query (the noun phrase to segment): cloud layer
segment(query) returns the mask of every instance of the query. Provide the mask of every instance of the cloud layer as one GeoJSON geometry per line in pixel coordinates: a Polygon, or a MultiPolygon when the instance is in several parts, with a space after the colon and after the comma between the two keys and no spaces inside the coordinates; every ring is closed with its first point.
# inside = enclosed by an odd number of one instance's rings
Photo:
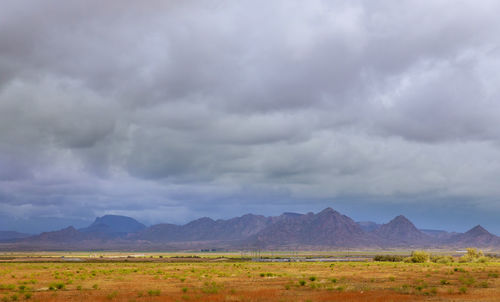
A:
{"type": "Polygon", "coordinates": [[[499,233],[500,227],[489,214],[500,214],[500,126],[500,27],[498,2],[414,1],[167,1],[6,1],[0,12],[0,196],[0,211],[11,219],[57,217],[79,221],[107,213],[127,214],[149,222],[182,222],[199,216],[228,217],[250,211],[273,215],[288,210],[307,211],[329,206],[340,208],[357,219],[388,220],[393,213],[401,212],[424,226],[467,229],[469,221],[432,218],[429,213],[471,213],[470,223],[481,223],[499,233]],[[383,209],[378,217],[368,217],[376,209],[383,209]]]}

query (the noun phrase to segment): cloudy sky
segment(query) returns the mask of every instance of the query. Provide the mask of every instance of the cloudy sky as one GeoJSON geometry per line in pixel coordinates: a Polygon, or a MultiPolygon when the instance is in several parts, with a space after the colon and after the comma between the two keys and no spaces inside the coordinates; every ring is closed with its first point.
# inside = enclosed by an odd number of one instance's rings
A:
{"type": "Polygon", "coordinates": [[[183,223],[202,216],[226,218],[247,213],[274,215],[287,211],[306,212],[331,207],[358,220],[385,222],[402,213],[420,227],[464,231],[478,223],[500,235],[500,28],[499,1],[316,1],[221,1],[123,1],[3,0],[0,12],[0,228],[31,232],[56,229],[71,224],[79,227],[87,224],[97,216],[111,213],[132,216],[148,224],[162,222],[183,223]]]}

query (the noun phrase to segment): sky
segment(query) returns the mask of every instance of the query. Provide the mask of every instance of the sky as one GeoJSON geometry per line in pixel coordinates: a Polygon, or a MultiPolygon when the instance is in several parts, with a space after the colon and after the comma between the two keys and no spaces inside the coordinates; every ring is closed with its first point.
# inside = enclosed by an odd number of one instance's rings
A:
{"type": "Polygon", "coordinates": [[[329,206],[358,221],[367,220],[383,223],[402,213],[419,227],[463,231],[479,224],[500,235],[500,25],[498,1],[386,1],[254,0],[230,1],[34,0],[3,0],[0,18],[0,229],[35,233],[70,226],[83,227],[104,214],[129,215],[146,224],[165,222],[181,224],[200,217],[227,218],[249,213],[275,215],[285,212],[316,212],[329,206]]]}

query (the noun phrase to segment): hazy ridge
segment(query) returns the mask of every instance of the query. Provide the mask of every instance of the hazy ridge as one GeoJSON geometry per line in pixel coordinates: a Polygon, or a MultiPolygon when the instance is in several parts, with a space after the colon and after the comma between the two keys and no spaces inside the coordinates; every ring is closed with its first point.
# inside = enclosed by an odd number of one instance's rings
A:
{"type": "Polygon", "coordinates": [[[500,238],[479,225],[464,233],[450,233],[438,230],[419,230],[412,222],[402,215],[396,217],[388,223],[380,225],[372,222],[357,222],[329,207],[320,212],[303,214],[291,213],[268,217],[260,215],[249,214],[225,220],[215,220],[205,217],[180,225],[164,223],[147,227],[131,217],[111,215],[96,218],[94,222],[86,228],[76,229],[72,226],[59,230],[31,236],[14,232],[2,232],[0,250],[64,250],[87,249],[103,250],[208,249],[228,250],[226,249],[315,249],[351,247],[362,248],[385,248],[402,247],[406,248],[457,247],[465,247],[470,246],[492,248],[500,246],[500,238]]]}

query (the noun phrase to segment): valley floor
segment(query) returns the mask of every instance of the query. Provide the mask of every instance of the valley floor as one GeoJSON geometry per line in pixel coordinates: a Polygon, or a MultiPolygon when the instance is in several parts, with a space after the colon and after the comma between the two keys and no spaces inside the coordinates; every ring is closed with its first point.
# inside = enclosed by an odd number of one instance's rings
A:
{"type": "Polygon", "coordinates": [[[500,301],[500,263],[456,263],[446,264],[426,263],[422,264],[377,262],[340,262],[336,263],[310,262],[277,263],[263,262],[227,262],[214,260],[207,262],[104,262],[100,263],[80,262],[6,262],[0,263],[0,301],[224,301],[407,301],[500,301]]]}

